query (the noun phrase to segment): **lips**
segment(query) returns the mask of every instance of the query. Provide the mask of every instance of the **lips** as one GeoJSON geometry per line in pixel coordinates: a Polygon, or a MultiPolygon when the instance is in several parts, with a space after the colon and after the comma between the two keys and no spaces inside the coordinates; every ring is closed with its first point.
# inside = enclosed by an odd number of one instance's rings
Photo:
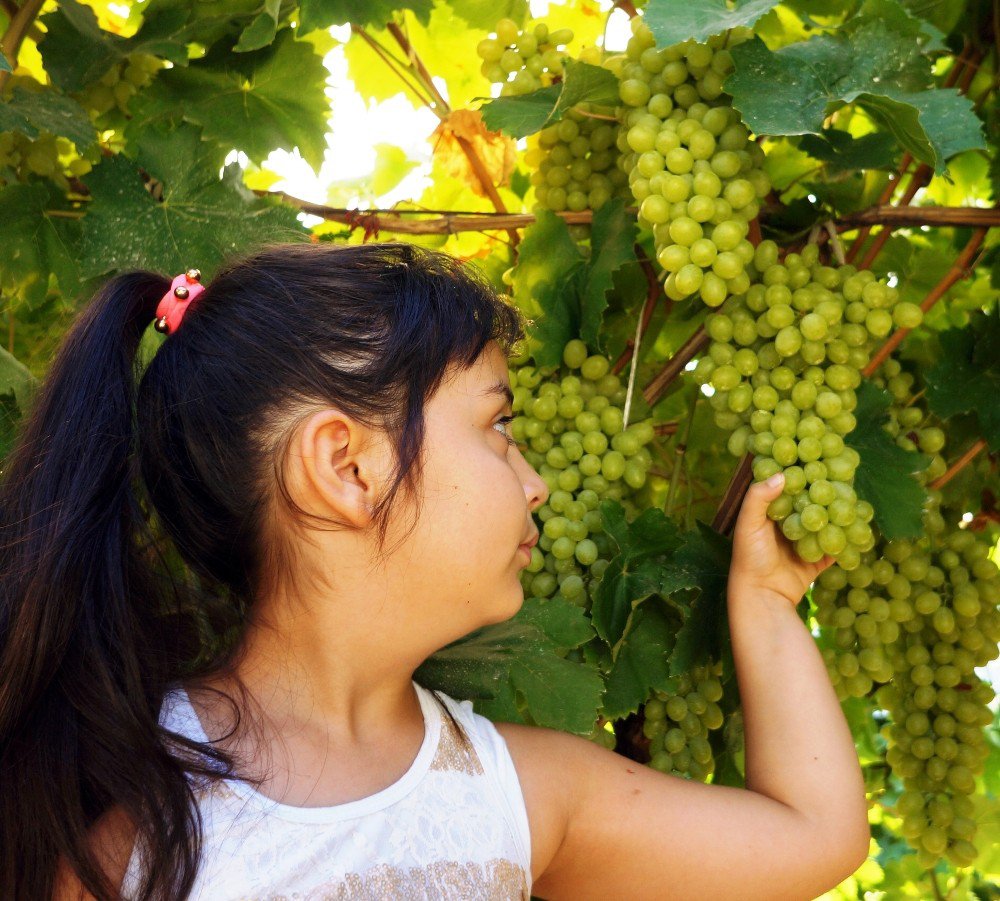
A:
{"type": "Polygon", "coordinates": [[[528,549],[529,550],[537,544],[539,537],[539,533],[536,531],[533,535],[530,540],[519,545],[528,549]]]}

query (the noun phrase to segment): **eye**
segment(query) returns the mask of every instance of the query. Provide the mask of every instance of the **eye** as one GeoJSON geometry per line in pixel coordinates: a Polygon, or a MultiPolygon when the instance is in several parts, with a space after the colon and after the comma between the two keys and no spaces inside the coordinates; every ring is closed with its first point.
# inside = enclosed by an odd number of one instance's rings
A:
{"type": "Polygon", "coordinates": [[[494,427],[498,425],[502,427],[501,433],[507,438],[509,445],[516,446],[517,442],[509,435],[508,435],[504,426],[513,421],[514,416],[503,416],[494,423],[494,427]]]}

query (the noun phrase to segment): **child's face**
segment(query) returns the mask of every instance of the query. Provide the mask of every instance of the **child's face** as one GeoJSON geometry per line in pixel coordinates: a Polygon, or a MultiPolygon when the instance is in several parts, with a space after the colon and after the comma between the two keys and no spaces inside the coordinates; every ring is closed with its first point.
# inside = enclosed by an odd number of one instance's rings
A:
{"type": "Polygon", "coordinates": [[[496,342],[489,342],[477,363],[446,380],[426,405],[425,466],[422,485],[423,505],[412,539],[410,566],[419,568],[429,612],[440,615],[442,623],[452,618],[456,638],[484,624],[506,620],[515,614],[524,601],[518,576],[529,561],[519,546],[538,532],[531,514],[549,497],[546,483],[508,440],[510,426],[497,420],[512,413],[506,396],[488,391],[494,385],[510,386],[507,361],[496,342]]]}
{"type": "Polygon", "coordinates": [[[390,477],[395,457],[383,435],[346,422],[336,410],[324,410],[309,419],[292,446],[290,486],[296,502],[312,513],[352,522],[353,528],[313,531],[301,550],[325,587],[302,599],[313,615],[285,625],[369,656],[367,666],[415,667],[433,652],[481,626],[510,619],[522,607],[524,597],[519,576],[529,561],[520,545],[538,532],[531,515],[548,497],[547,485],[507,437],[511,426],[498,421],[511,412],[506,396],[489,390],[494,385],[509,386],[507,360],[497,344],[491,341],[471,368],[451,371],[424,407],[423,468],[419,482],[421,503],[416,524],[411,499],[402,491],[391,514],[383,559],[375,559],[369,511],[390,477]]]}

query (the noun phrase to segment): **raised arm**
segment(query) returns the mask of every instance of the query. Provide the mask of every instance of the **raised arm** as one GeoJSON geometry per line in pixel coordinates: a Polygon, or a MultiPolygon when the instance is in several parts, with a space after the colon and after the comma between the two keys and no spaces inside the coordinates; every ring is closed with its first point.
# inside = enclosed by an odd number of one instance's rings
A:
{"type": "Polygon", "coordinates": [[[781,491],[780,483],[750,488],[737,524],[727,598],[734,657],[743,706],[747,789],[711,785],[659,773],[580,738],[551,730],[501,725],[525,791],[532,828],[534,895],[551,900],[593,898],[809,901],[839,883],[863,863],[870,845],[864,784],[851,735],[817,646],[794,609],[808,585],[829,561],[809,565],[800,561],[765,514],[767,503],[781,491]]]}

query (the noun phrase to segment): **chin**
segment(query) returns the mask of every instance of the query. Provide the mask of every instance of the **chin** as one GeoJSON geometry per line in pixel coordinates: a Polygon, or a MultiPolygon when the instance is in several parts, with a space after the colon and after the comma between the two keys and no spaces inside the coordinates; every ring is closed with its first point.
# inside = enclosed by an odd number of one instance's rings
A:
{"type": "Polygon", "coordinates": [[[484,614],[488,614],[488,618],[484,618],[483,625],[495,624],[509,620],[517,614],[522,607],[524,602],[524,591],[518,580],[518,588],[510,598],[510,602],[503,606],[498,604],[489,611],[484,611],[484,614]]]}

